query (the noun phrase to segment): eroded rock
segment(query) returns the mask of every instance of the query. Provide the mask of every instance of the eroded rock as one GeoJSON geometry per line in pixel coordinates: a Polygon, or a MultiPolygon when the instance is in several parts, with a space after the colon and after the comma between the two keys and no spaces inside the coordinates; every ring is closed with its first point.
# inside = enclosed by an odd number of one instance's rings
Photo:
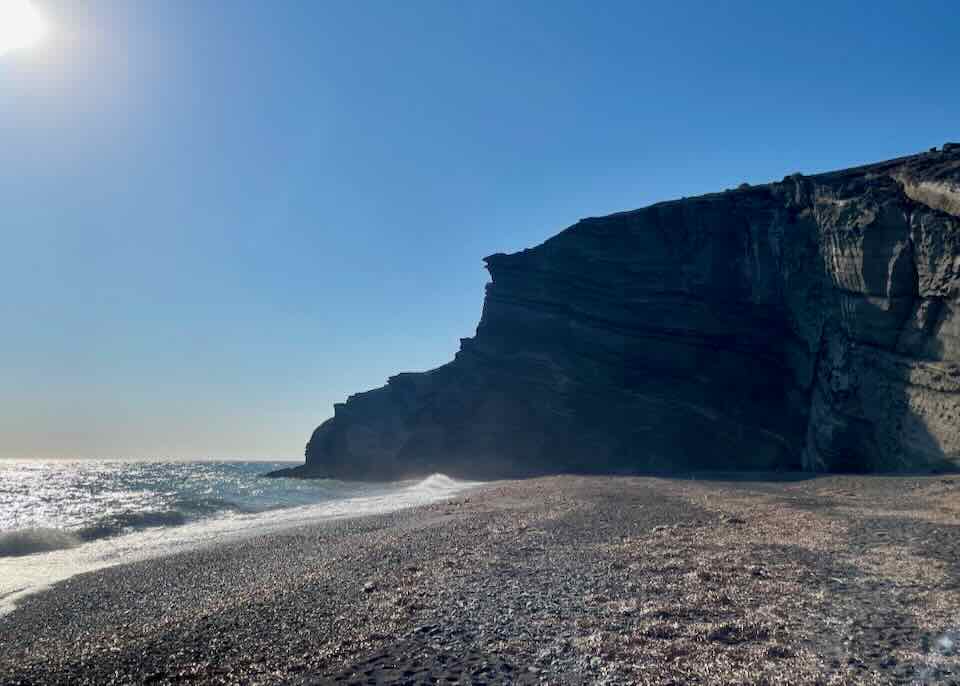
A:
{"type": "Polygon", "coordinates": [[[351,396],[310,438],[306,466],[285,472],[292,475],[382,479],[442,472],[456,476],[485,478],[565,471],[609,473],[701,469],[779,469],[897,471],[951,469],[960,462],[960,148],[938,151],[818,176],[791,175],[782,182],[665,203],[605,217],[584,219],[533,249],[485,258],[491,278],[476,336],[464,340],[453,362],[426,373],[396,375],[382,388],[351,396]]]}

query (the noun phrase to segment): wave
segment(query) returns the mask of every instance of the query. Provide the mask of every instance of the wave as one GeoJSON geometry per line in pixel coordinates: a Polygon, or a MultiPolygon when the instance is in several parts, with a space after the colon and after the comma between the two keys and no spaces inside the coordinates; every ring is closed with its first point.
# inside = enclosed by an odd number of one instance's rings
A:
{"type": "Polygon", "coordinates": [[[103,517],[91,524],[78,530],[77,535],[85,542],[119,535],[135,530],[140,530],[157,527],[172,527],[181,526],[189,522],[217,515],[232,513],[246,514],[256,511],[226,500],[213,498],[181,499],[171,504],[171,509],[120,513],[103,517]]]}
{"type": "Polygon", "coordinates": [[[77,535],[82,541],[86,542],[119,535],[127,531],[154,527],[173,526],[181,526],[189,520],[183,512],[174,510],[172,511],[156,511],[124,513],[101,518],[94,523],[78,530],[77,535]]]}
{"type": "MultiPolygon", "coordinates": [[[[68,529],[34,528],[0,532],[0,558],[27,555],[75,547],[81,544],[148,529],[178,527],[191,523],[231,514],[247,515],[276,510],[288,510],[309,517],[300,507],[277,504],[256,508],[209,496],[194,497],[182,496],[166,505],[166,509],[122,512],[102,516],[81,527],[68,529]]],[[[431,501],[470,486],[469,482],[458,481],[441,474],[435,474],[421,480],[395,483],[385,492],[343,493],[341,498],[334,498],[318,504],[326,516],[363,515],[371,512],[395,509],[431,501]]]]}
{"type": "Polygon", "coordinates": [[[436,473],[426,478],[411,486],[409,490],[420,491],[427,493],[438,492],[443,492],[462,487],[469,482],[463,482],[455,480],[443,474],[436,473]]]}
{"type": "Polygon", "coordinates": [[[242,508],[232,507],[227,502],[217,505],[209,502],[203,505],[193,506],[187,505],[182,509],[159,511],[129,512],[107,515],[86,526],[71,530],[51,528],[29,528],[0,533],[0,557],[13,557],[76,547],[80,544],[121,535],[133,531],[159,527],[177,527],[197,519],[231,511],[242,512],[242,508]]]}
{"type": "Polygon", "coordinates": [[[72,548],[79,545],[84,541],[77,534],[63,530],[47,528],[32,528],[0,533],[0,557],[16,557],[30,555],[36,553],[72,548]]]}

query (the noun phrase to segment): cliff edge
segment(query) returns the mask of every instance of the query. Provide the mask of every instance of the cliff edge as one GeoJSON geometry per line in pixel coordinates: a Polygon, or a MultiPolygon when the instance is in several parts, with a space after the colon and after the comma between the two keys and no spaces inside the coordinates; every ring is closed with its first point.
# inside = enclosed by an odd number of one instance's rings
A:
{"type": "Polygon", "coordinates": [[[624,472],[734,469],[887,472],[952,470],[960,464],[960,145],[948,144],[941,150],[817,176],[792,175],[781,182],[657,204],[642,209],[582,220],[535,248],[485,258],[491,277],[475,337],[464,339],[454,361],[428,372],[398,374],[381,388],[351,396],[311,435],[304,464],[281,475],[390,480],[440,471],[456,477],[491,478],[558,472],[624,472]]]}

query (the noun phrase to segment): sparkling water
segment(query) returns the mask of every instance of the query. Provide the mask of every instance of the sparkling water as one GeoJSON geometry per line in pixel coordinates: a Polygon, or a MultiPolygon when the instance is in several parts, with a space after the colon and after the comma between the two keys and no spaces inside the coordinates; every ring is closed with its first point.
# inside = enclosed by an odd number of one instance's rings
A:
{"type": "Polygon", "coordinates": [[[328,480],[267,479],[262,475],[291,463],[247,462],[172,462],[0,460],[0,612],[8,611],[21,596],[78,573],[117,564],[327,519],[385,512],[442,500],[475,485],[436,475],[420,480],[385,483],[365,483],[328,480]]]}

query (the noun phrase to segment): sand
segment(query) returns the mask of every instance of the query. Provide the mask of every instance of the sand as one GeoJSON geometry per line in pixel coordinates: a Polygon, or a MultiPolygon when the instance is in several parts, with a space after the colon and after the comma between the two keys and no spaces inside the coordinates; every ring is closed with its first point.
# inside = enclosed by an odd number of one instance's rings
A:
{"type": "Polygon", "coordinates": [[[960,477],[830,477],[774,480],[688,479],[564,476],[488,485],[445,503],[385,515],[333,522],[77,576],[22,602],[16,611],[0,619],[0,683],[173,683],[754,684],[960,683],[960,477]]]}

